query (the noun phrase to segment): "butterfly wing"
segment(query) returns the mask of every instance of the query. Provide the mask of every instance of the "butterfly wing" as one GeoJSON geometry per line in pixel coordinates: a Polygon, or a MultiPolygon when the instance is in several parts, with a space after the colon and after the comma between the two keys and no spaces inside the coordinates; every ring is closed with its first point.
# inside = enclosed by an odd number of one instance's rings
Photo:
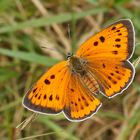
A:
{"type": "Polygon", "coordinates": [[[134,49],[134,31],[133,26],[131,21],[126,19],[127,20],[121,20],[109,26],[109,27],[98,33],[94,36],[92,37],[83,44],[81,46],[78,50],[76,54],[78,56],[82,58],[87,61],[87,69],[94,74],[95,78],[96,79],[97,79],[100,86],[101,91],[108,97],[112,97],[117,94],[120,93],[129,86],[134,76],[135,71],[133,66],[129,61],[133,53],[134,49]]]}
{"type": "Polygon", "coordinates": [[[70,77],[70,73],[66,61],[64,61],[57,64],[50,69],[45,73],[42,76],[32,88],[28,91],[23,100],[23,105],[30,110],[41,113],[47,113],[54,114],[58,113],[62,111],[65,105],[66,97],[66,93],[65,91],[68,83],[67,81],[70,77]]]}
{"type": "Polygon", "coordinates": [[[85,72],[83,76],[82,74],[80,77],[81,81],[85,87],[86,88],[92,93],[95,95],[96,93],[96,96],[99,92],[99,85],[97,81],[94,77],[95,76],[91,74],[93,73],[87,72],[85,72]]]}
{"type": "Polygon", "coordinates": [[[100,100],[97,99],[90,90],[88,90],[82,82],[82,79],[76,74],[72,74],[67,88],[67,93],[68,97],[66,102],[66,106],[65,107],[64,112],[67,118],[72,121],[81,121],[90,117],[94,114],[95,114],[97,110],[101,107],[101,103],[100,100]]]}

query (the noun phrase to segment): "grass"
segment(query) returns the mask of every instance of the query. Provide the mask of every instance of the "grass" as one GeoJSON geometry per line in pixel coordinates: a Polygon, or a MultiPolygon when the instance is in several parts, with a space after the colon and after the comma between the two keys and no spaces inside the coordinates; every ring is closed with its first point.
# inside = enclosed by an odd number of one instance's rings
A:
{"type": "Polygon", "coordinates": [[[18,24],[6,25],[1,28],[0,29],[0,33],[12,32],[13,31],[21,30],[35,27],[50,26],[57,23],[57,24],[65,22],[68,22],[72,20],[72,19],[77,20],[86,16],[93,15],[95,15],[100,12],[105,12],[107,9],[103,7],[104,8],[99,8],[87,10],[82,12],[76,13],[77,12],[73,13],[75,12],[69,13],[60,13],[57,15],[46,17],[39,18],[37,19],[33,19],[28,21],[22,22],[18,24]]]}
{"type": "Polygon", "coordinates": [[[38,64],[43,64],[49,66],[50,66],[56,63],[57,61],[58,63],[58,60],[54,58],[48,58],[50,57],[40,55],[36,53],[32,52],[28,53],[30,52],[16,51],[14,50],[12,51],[8,49],[6,49],[0,48],[0,53],[3,55],[18,59],[20,59],[24,61],[32,62],[38,64]]]}
{"type": "Polygon", "coordinates": [[[140,83],[139,65],[140,47],[139,43],[140,29],[140,9],[139,11],[140,2],[131,0],[128,1],[124,0],[101,1],[93,0],[71,1],[66,0],[46,1],[33,0],[31,1],[23,1],[15,0],[12,2],[9,0],[1,0],[0,3],[0,102],[0,138],[4,140],[11,139],[31,139],[50,140],[48,139],[65,140],[70,139],[77,140],[94,140],[92,139],[101,140],[139,140],[140,138],[139,131],[140,133],[140,103],[139,105],[140,96],[139,92],[140,90],[139,81],[140,83]],[[62,114],[56,116],[50,115],[49,116],[43,115],[39,115],[30,122],[25,125],[23,130],[15,129],[18,125],[31,115],[31,112],[23,108],[22,103],[22,98],[32,85],[46,69],[63,59],[66,59],[67,52],[71,51],[75,52],[79,45],[92,35],[113,22],[125,18],[130,18],[134,24],[136,35],[136,50],[131,60],[131,61],[135,61],[134,65],[137,65],[135,78],[131,86],[121,95],[115,97],[110,100],[106,98],[102,98],[103,106],[92,118],[82,122],[74,123],[67,121],[62,114]],[[68,23],[70,28],[70,39],[68,33],[68,23]],[[44,49],[40,46],[46,46],[52,49],[44,49]]]}

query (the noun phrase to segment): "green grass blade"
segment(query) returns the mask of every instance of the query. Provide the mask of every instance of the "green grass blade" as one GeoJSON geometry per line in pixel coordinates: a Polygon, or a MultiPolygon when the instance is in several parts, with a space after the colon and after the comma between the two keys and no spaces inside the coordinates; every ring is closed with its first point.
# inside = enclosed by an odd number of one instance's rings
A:
{"type": "Polygon", "coordinates": [[[126,117],[126,121],[123,126],[116,140],[128,140],[129,135],[131,134],[133,130],[137,123],[138,125],[140,122],[140,111],[139,106],[136,111],[135,109],[135,111],[132,116],[133,117],[127,118],[126,117]]]}
{"type": "Polygon", "coordinates": [[[39,19],[33,19],[29,21],[26,21],[24,22],[11,25],[6,25],[0,28],[0,33],[4,33],[9,32],[20,30],[27,28],[36,27],[46,26],[47,24],[47,26],[57,23],[62,23],[68,21],[70,21],[72,18],[79,19],[86,16],[91,15],[93,15],[99,13],[104,12],[108,9],[104,8],[103,8],[99,7],[101,8],[91,9],[90,10],[77,13],[66,13],[52,16],[48,17],[44,17],[39,19]]]}
{"type": "Polygon", "coordinates": [[[100,112],[102,111],[98,112],[98,115],[102,117],[108,117],[109,118],[118,120],[123,121],[124,119],[124,117],[120,114],[113,111],[109,111],[105,112],[106,111],[102,112],[100,112]]]}
{"type": "Polygon", "coordinates": [[[22,60],[32,62],[38,64],[43,64],[49,66],[50,66],[58,62],[58,60],[44,56],[34,53],[28,52],[14,51],[6,49],[0,48],[0,54],[15,58],[22,59],[22,60]]]}
{"type": "Polygon", "coordinates": [[[21,104],[21,102],[22,98],[19,98],[19,99],[4,105],[5,106],[1,106],[0,108],[0,112],[2,112],[8,110],[17,106],[20,104],[21,104]]]}
{"type": "Polygon", "coordinates": [[[39,121],[47,125],[47,127],[48,127],[55,131],[55,132],[59,132],[55,134],[61,138],[64,138],[68,140],[80,140],[78,138],[71,134],[61,127],[49,119],[48,120],[47,116],[40,115],[42,116],[39,117],[39,121]]]}

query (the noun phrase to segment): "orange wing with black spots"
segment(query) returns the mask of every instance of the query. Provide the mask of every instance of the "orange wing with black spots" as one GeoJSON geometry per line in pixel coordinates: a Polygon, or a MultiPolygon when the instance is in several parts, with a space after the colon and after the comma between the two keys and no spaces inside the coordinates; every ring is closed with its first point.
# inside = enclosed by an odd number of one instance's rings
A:
{"type": "Polygon", "coordinates": [[[88,90],[82,81],[81,77],[77,76],[79,75],[72,74],[67,88],[67,97],[68,97],[66,101],[66,105],[64,111],[64,112],[69,120],[75,121],[79,121],[84,120],[90,117],[95,114],[100,107],[101,107],[101,103],[100,100],[98,100],[92,92],[90,92],[89,88],[88,90]]]}
{"type": "Polygon", "coordinates": [[[95,76],[100,86],[100,89],[102,93],[106,95],[106,96],[111,98],[112,97],[118,94],[123,92],[129,85],[132,82],[135,71],[131,63],[126,61],[127,62],[119,62],[108,60],[109,61],[102,60],[102,63],[99,63],[100,62],[96,61],[88,66],[89,70],[94,73],[95,76]],[[98,62],[98,64],[99,65],[96,65],[94,64],[97,63],[98,62]]]}
{"type": "Polygon", "coordinates": [[[65,105],[66,97],[66,87],[68,86],[67,79],[68,81],[70,77],[70,73],[68,69],[67,63],[68,62],[64,61],[57,64],[44,74],[43,75],[37,82],[28,92],[25,96],[23,101],[23,105],[30,110],[42,113],[49,113],[54,114],[58,113],[62,111],[65,105]]]}
{"type": "Polygon", "coordinates": [[[76,54],[78,56],[82,58],[88,59],[88,61],[93,61],[97,59],[112,59],[120,61],[126,60],[132,56],[134,49],[134,31],[132,23],[130,20],[120,20],[120,21],[113,24],[109,26],[109,27],[98,33],[92,37],[83,44],[81,45],[76,54]]]}
{"type": "Polygon", "coordinates": [[[133,65],[129,62],[134,50],[134,31],[132,23],[130,20],[121,20],[117,22],[109,26],[109,27],[98,33],[92,37],[83,44],[81,46],[78,50],[76,54],[78,56],[83,59],[87,61],[87,70],[88,70],[93,73],[99,84],[102,92],[108,97],[112,97],[117,94],[120,93],[129,86],[133,79],[135,72],[133,65]]]}

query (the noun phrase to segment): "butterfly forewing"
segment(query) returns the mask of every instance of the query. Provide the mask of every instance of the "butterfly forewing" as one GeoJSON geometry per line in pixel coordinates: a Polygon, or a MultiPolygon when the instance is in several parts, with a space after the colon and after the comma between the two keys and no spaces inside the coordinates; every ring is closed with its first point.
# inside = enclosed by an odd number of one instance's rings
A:
{"type": "Polygon", "coordinates": [[[65,61],[63,61],[52,67],[49,71],[44,74],[43,75],[32,88],[32,89],[28,91],[24,98],[23,103],[25,107],[33,111],[39,112],[42,113],[49,113],[53,114],[58,113],[64,109],[66,98],[66,94],[65,90],[67,86],[67,81],[70,77],[70,73],[67,66],[67,62],[65,61]]]}
{"type": "Polygon", "coordinates": [[[86,58],[92,61],[96,59],[108,58],[113,59],[120,61],[126,60],[128,58],[132,55],[134,48],[134,31],[133,26],[130,20],[120,20],[120,21],[113,24],[107,28],[100,32],[95,35],[88,40],[83,44],[81,46],[78,50],[76,54],[81,57],[86,58]]]}

